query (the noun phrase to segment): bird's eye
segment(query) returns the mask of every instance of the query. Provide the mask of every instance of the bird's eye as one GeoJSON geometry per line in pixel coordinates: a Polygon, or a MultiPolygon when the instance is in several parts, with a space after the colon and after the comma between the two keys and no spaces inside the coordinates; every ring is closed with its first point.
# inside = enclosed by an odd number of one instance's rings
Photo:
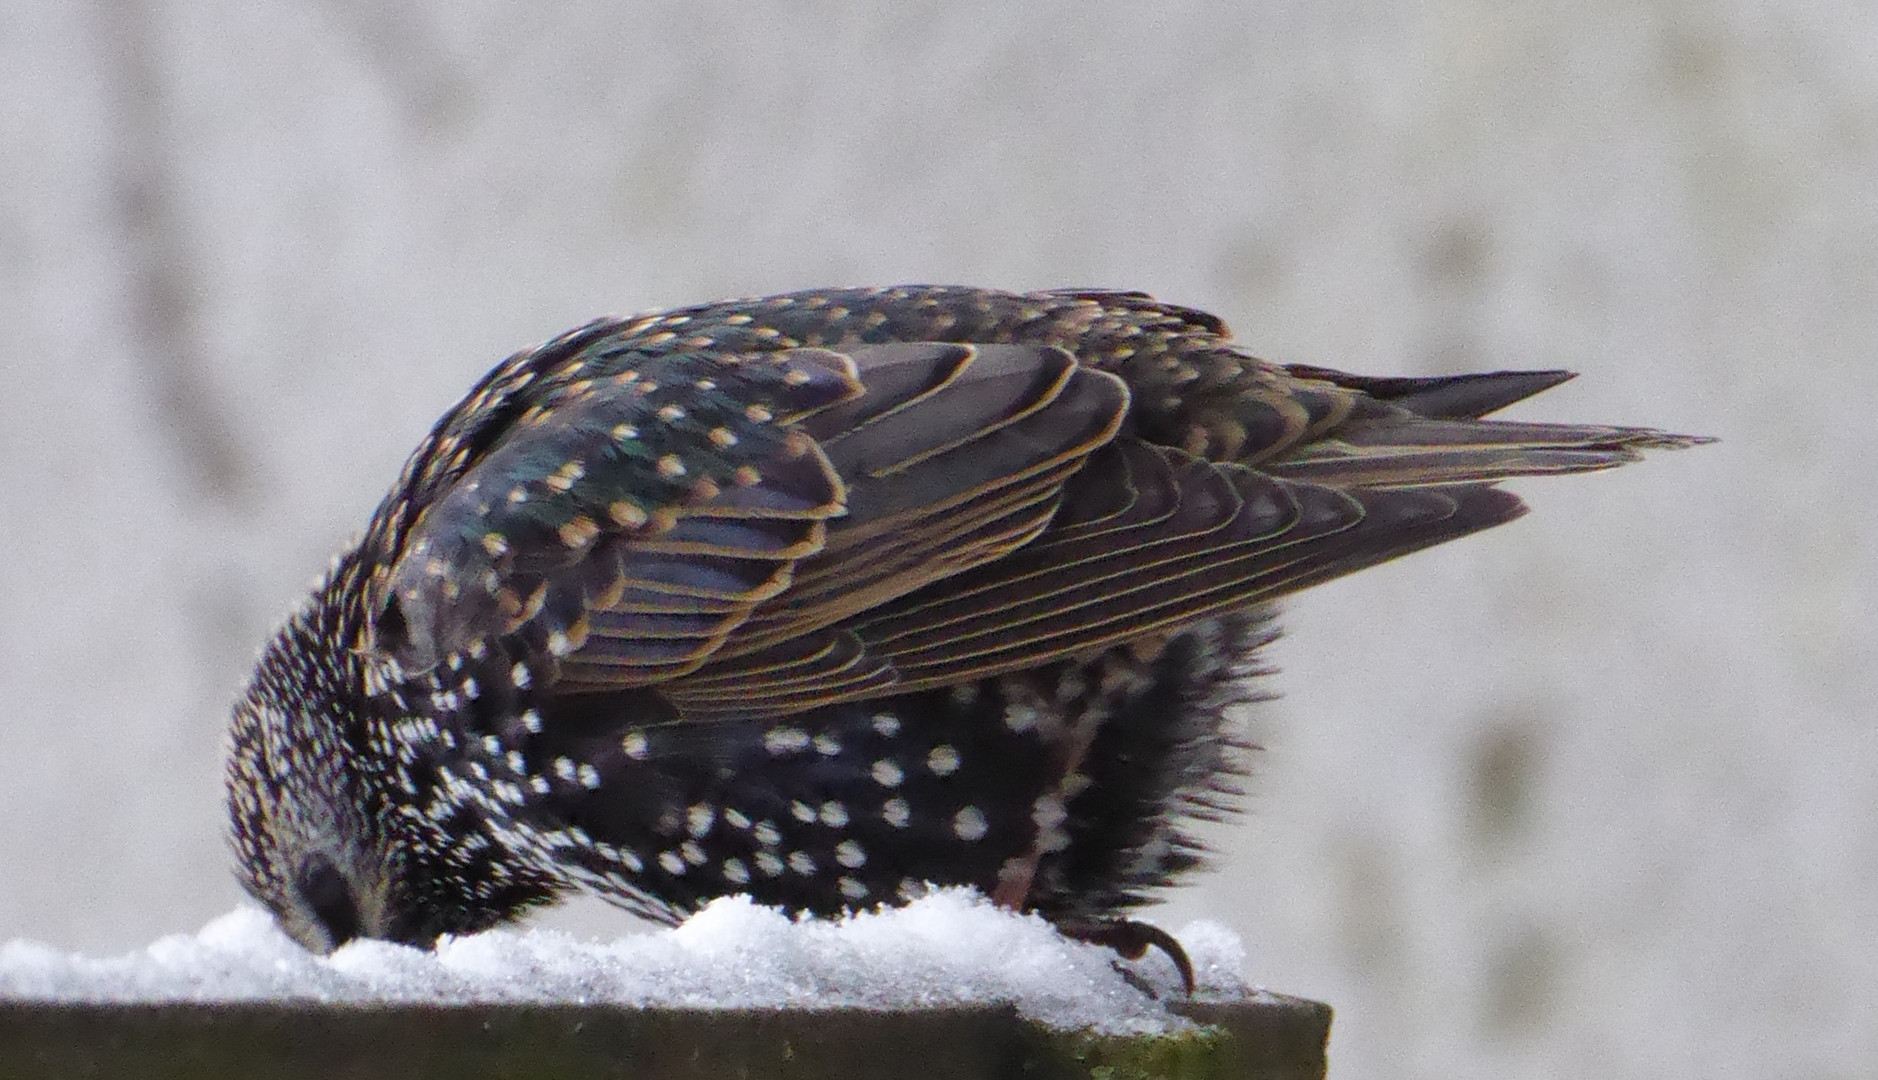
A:
{"type": "Polygon", "coordinates": [[[372,644],[379,652],[390,655],[400,652],[410,643],[409,626],[405,616],[403,604],[394,595],[387,597],[385,604],[372,624],[372,644]]]}
{"type": "Polygon", "coordinates": [[[295,886],[302,899],[321,922],[335,949],[358,936],[360,928],[360,914],[349,884],[335,865],[323,855],[314,855],[303,863],[296,878],[295,886]]]}

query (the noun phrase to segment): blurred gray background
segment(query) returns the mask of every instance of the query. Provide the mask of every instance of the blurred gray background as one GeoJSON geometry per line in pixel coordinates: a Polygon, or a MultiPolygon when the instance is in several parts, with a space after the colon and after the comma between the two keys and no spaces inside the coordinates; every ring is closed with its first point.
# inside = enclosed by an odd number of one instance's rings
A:
{"type": "MultiPolygon", "coordinates": [[[[1557,365],[1585,373],[1516,415],[1645,424],[1722,436],[1722,444],[1598,476],[1514,484],[1538,510],[1517,524],[1321,588],[1293,603],[1277,656],[1286,697],[1249,718],[1265,747],[1250,815],[1217,835],[1225,862],[1160,915],[1223,918],[1246,935],[1253,979],[1338,1006],[1332,1065],[1338,1077],[1870,1077],[1878,1067],[1878,544],[1872,509],[1878,387],[1878,18],[1863,4],[1385,3],[425,3],[418,0],[11,0],[0,11],[0,369],[0,933],[104,952],[194,928],[238,901],[220,836],[220,726],[256,647],[369,512],[428,425],[495,360],[597,314],[816,285],[921,281],[1132,287],[1223,314],[1262,356],[1390,375],[1557,365]]],[[[549,921],[611,935],[623,921],[587,905],[549,921]]]]}

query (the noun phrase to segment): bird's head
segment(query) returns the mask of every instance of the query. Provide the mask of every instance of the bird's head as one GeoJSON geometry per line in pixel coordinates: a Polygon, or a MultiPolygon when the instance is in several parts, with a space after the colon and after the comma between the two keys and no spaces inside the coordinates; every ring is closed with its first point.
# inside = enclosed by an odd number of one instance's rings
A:
{"type": "Polygon", "coordinates": [[[231,838],[243,887],[273,912],[284,930],[307,949],[324,954],[359,936],[427,945],[437,936],[413,916],[399,846],[380,814],[370,779],[360,767],[358,749],[363,698],[357,691],[356,664],[322,621],[318,593],[312,604],[289,621],[264,650],[250,683],[234,707],[226,772],[231,838]]]}
{"type": "Polygon", "coordinates": [[[312,952],[326,953],[355,938],[372,938],[429,948],[443,935],[481,931],[556,897],[562,887],[550,874],[512,857],[471,803],[419,799],[439,788],[421,749],[391,745],[391,724],[375,711],[384,705],[366,691],[368,671],[384,669],[361,641],[355,555],[343,558],[305,607],[287,622],[264,650],[249,684],[233,709],[226,776],[231,838],[243,887],[273,912],[284,931],[312,952]]]}

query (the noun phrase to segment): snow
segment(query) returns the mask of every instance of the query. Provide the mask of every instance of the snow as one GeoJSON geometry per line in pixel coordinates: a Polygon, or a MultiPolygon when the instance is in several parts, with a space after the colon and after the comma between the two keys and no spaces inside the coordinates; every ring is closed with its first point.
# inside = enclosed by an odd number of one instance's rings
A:
{"type": "MultiPolygon", "coordinates": [[[[994,1003],[1013,1003],[1023,1015],[1051,1026],[1128,1033],[1163,1031],[1185,1024],[1118,971],[1111,950],[1064,939],[1042,918],[1005,912],[970,890],[944,889],[897,909],[857,914],[838,921],[796,920],[738,896],[715,901],[676,928],[590,943],[549,929],[499,930],[442,941],[434,953],[379,941],[356,941],[323,958],[308,953],[279,931],[265,910],[245,906],[212,921],[195,934],[167,936],[138,951],[110,958],[85,957],[24,940],[0,944],[0,998],[63,1002],[215,1002],[269,1000],[362,1003],[578,1003],[639,1007],[899,1009],[994,1003]]],[[[1247,996],[1242,943],[1234,932],[1215,922],[1195,922],[1176,933],[1194,962],[1198,1000],[1240,1000],[1247,996]]],[[[1179,999],[1178,978],[1167,958],[1152,950],[1128,970],[1163,999],[1179,999]]]]}

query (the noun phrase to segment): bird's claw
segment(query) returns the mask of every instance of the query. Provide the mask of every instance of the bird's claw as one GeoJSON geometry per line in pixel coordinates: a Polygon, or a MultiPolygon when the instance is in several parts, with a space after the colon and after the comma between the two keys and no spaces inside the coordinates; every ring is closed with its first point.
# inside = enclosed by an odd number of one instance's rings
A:
{"type": "Polygon", "coordinates": [[[1125,960],[1140,960],[1150,947],[1159,949],[1173,962],[1180,976],[1184,995],[1191,998],[1195,989],[1195,978],[1191,961],[1182,945],[1172,934],[1157,926],[1129,919],[1115,919],[1081,923],[1059,924],[1059,931],[1074,939],[1109,948],[1125,960]]]}

